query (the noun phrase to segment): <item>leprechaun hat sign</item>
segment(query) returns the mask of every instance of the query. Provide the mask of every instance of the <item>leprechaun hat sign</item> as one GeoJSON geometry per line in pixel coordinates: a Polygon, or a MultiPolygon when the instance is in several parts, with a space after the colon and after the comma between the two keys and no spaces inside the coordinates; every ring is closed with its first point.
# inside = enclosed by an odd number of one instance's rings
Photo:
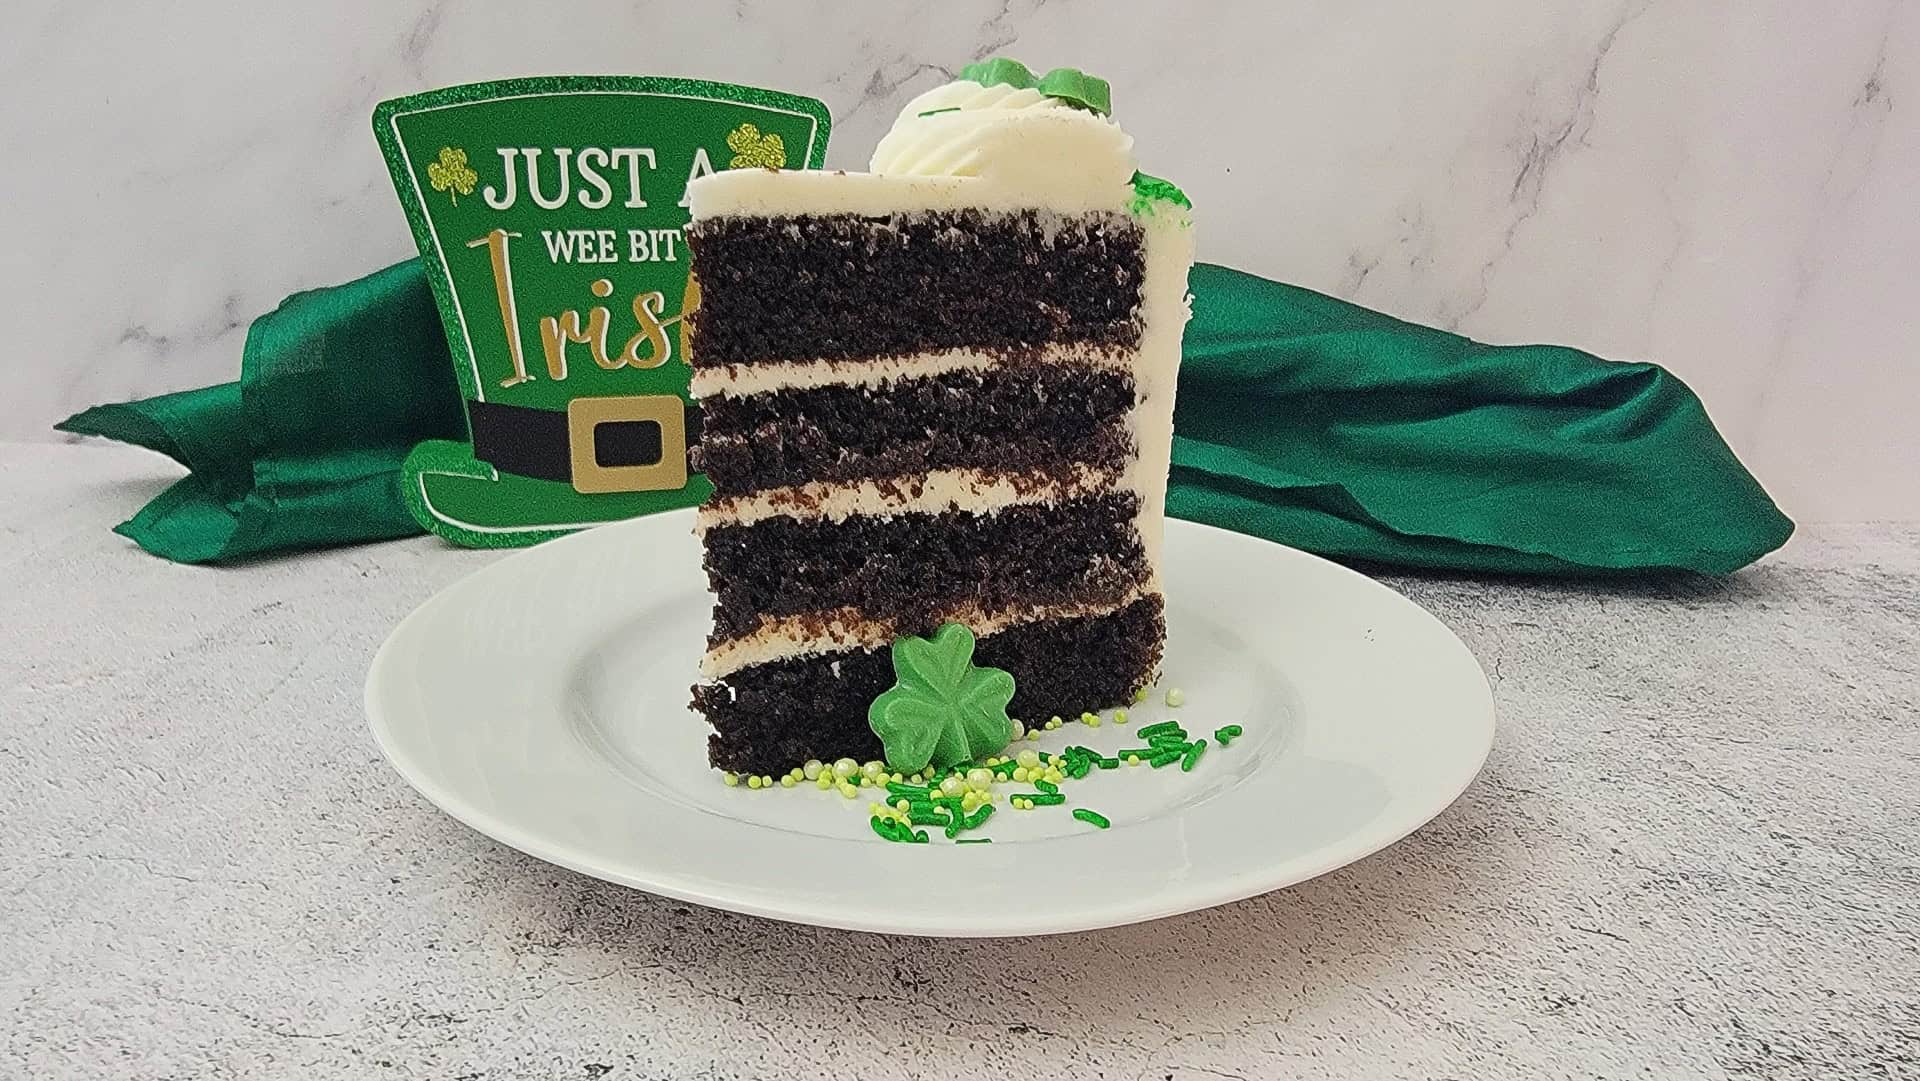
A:
{"type": "Polygon", "coordinates": [[[687,448],[697,437],[697,414],[688,409],[689,374],[680,319],[697,298],[689,295],[685,189],[691,180],[719,169],[751,167],[817,168],[823,163],[830,119],[821,101],[767,90],[694,80],[615,76],[518,79],[455,87],[384,102],[375,110],[374,127],[434,289],[468,414],[470,442],[428,441],[415,448],[403,469],[409,504],[424,527],[462,545],[495,547],[527,544],[589,525],[701,502],[711,487],[687,466],[687,448]]]}

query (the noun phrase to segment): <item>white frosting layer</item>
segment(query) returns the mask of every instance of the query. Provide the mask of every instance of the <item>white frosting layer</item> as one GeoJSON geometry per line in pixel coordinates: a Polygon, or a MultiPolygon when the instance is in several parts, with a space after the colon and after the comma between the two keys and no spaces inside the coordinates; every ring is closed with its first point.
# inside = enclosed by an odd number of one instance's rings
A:
{"type": "MultiPolygon", "coordinates": [[[[878,387],[902,378],[925,378],[965,370],[986,370],[1007,363],[998,356],[961,349],[861,360],[806,361],[729,365],[694,369],[689,390],[695,398],[748,395],[827,386],[857,386],[878,387]]],[[[1042,347],[1031,361],[1023,358],[1023,363],[1070,363],[1133,370],[1135,353],[1075,344],[1056,344],[1042,347]]]]}
{"type": "Polygon", "coordinates": [[[699,533],[716,526],[747,525],[775,516],[841,522],[852,516],[888,516],[911,513],[933,514],[954,511],[989,514],[1010,506],[1041,504],[1114,490],[1118,474],[1082,465],[1064,479],[1036,474],[991,473],[980,469],[938,470],[894,481],[822,482],[759,491],[748,495],[714,499],[698,508],[696,529],[699,533]]]}
{"type": "MultiPolygon", "coordinates": [[[[825,631],[815,634],[805,628],[816,617],[763,618],[756,632],[724,641],[706,653],[701,665],[701,675],[708,680],[718,680],[751,665],[854,648],[873,649],[891,644],[898,632],[891,622],[864,619],[856,608],[824,613],[825,631]]],[[[1156,591],[1142,588],[1111,604],[1093,605],[1024,606],[1010,611],[988,612],[971,603],[939,613],[940,622],[961,622],[980,637],[1011,627],[1044,620],[1102,615],[1119,610],[1156,591]]]]}
{"type": "Polygon", "coordinates": [[[1131,416],[1137,455],[1120,484],[1141,494],[1141,510],[1135,522],[1151,569],[1150,587],[1157,592],[1161,587],[1161,559],[1165,500],[1169,472],[1175,396],[1184,329],[1191,313],[1187,276],[1194,259],[1194,242],[1190,216],[1183,207],[1156,203],[1145,215],[1146,249],[1141,311],[1144,328],[1135,364],[1136,406],[1131,416]]]}
{"type": "Polygon", "coordinates": [[[1129,185],[1134,169],[1131,138],[1112,120],[1028,89],[1018,90],[1006,85],[986,86],[965,80],[949,83],[920,95],[903,109],[888,134],[877,144],[868,167],[873,174],[900,176],[984,177],[1001,184],[1016,185],[1043,200],[1049,191],[1067,186],[1109,190],[1129,185]]]}
{"type": "Polygon", "coordinates": [[[870,214],[974,208],[992,210],[1044,208],[1066,213],[1125,209],[1130,198],[1134,163],[1131,137],[1108,118],[1029,91],[957,80],[921,95],[908,105],[876,148],[867,174],[749,169],[723,171],[695,180],[688,189],[693,219],[730,215],[870,214]]]}

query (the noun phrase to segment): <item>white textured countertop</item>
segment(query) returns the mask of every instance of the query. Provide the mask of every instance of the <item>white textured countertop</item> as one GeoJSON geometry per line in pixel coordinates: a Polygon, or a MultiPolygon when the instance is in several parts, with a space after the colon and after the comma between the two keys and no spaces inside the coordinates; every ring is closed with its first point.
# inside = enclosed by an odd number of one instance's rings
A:
{"type": "Polygon", "coordinates": [[[168,565],[107,532],[178,472],[146,452],[96,446],[0,445],[0,958],[0,1077],[541,1079],[862,1076],[1189,1078],[1873,1078],[1920,1075],[1920,527],[1829,527],[1733,580],[1583,585],[1413,577],[1389,578],[1465,637],[1492,676],[1502,730],[1483,777],[1430,827],[1373,858],[1285,892],[1149,925],[1049,939],[933,942],[798,927],[690,907],[570,874],[505,849],[434,811],[382,762],[360,712],[361,679],[376,645],[411,606],[497,555],[452,551],[427,538],[212,569],[168,565]]]}

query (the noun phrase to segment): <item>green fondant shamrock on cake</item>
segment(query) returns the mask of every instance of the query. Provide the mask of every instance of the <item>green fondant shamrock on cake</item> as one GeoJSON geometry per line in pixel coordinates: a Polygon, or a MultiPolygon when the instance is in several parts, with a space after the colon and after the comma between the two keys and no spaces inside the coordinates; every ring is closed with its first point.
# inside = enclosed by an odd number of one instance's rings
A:
{"type": "Polygon", "coordinates": [[[1014,725],[1006,709],[1016,692],[1013,676],[999,669],[975,666],[972,662],[975,645],[974,633],[959,623],[946,623],[929,639],[908,636],[896,639],[890,650],[897,683],[874,700],[868,711],[869,726],[881,740],[887,765],[896,771],[917,772],[930,765],[942,769],[988,757],[1005,747],[1014,737],[1014,725]]]}

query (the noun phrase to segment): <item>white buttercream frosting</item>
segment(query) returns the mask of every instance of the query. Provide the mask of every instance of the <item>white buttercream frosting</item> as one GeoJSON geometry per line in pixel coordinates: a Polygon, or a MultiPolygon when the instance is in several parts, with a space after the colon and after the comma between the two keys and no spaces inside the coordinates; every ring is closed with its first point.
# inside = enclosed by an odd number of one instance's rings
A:
{"type": "Polygon", "coordinates": [[[1135,167],[1132,138],[1111,119],[1034,91],[956,80],[922,94],[907,105],[873,153],[868,174],[750,169],[729,170],[699,178],[688,188],[694,219],[732,214],[885,213],[973,208],[1002,210],[1042,207],[1065,213],[1126,209],[1135,167]]]}
{"type": "MultiPolygon", "coordinates": [[[[784,617],[761,616],[753,630],[715,645],[702,657],[701,674],[705,680],[718,680],[752,665],[855,648],[871,650],[890,644],[899,633],[892,621],[870,619],[856,609],[836,609],[831,611],[784,617]]],[[[1052,605],[1027,605],[1001,610],[985,610],[973,601],[958,604],[936,613],[932,623],[961,622],[980,638],[1025,623],[1103,615],[1118,611],[1158,591],[1141,588],[1111,602],[1052,605]]]]}
{"type": "Polygon", "coordinates": [[[800,520],[842,522],[851,517],[949,513],[995,514],[1008,507],[1050,503],[1112,491],[1119,480],[1115,472],[1083,464],[1057,474],[1040,471],[1002,472],[975,468],[939,469],[908,478],[823,482],[760,490],[751,494],[713,498],[697,510],[696,533],[716,527],[750,525],[776,516],[800,520]]]}
{"type": "MultiPolygon", "coordinates": [[[[854,360],[822,360],[723,365],[695,369],[691,379],[691,395],[696,398],[723,396],[737,397],[788,390],[802,390],[830,386],[881,388],[902,378],[927,378],[959,371],[983,371],[999,368],[1007,362],[1002,356],[965,349],[957,349],[854,360]]],[[[1133,352],[1075,343],[1050,343],[1035,350],[1030,362],[1045,364],[1069,364],[1129,371],[1135,366],[1133,352]]]]}
{"type": "Polygon", "coordinates": [[[880,175],[974,177],[1022,188],[1043,201],[1047,192],[1067,187],[1079,192],[1109,192],[1122,202],[1135,168],[1131,137],[1108,118],[1031,90],[959,80],[923,93],[904,108],[871,157],[870,172],[880,175]]]}

